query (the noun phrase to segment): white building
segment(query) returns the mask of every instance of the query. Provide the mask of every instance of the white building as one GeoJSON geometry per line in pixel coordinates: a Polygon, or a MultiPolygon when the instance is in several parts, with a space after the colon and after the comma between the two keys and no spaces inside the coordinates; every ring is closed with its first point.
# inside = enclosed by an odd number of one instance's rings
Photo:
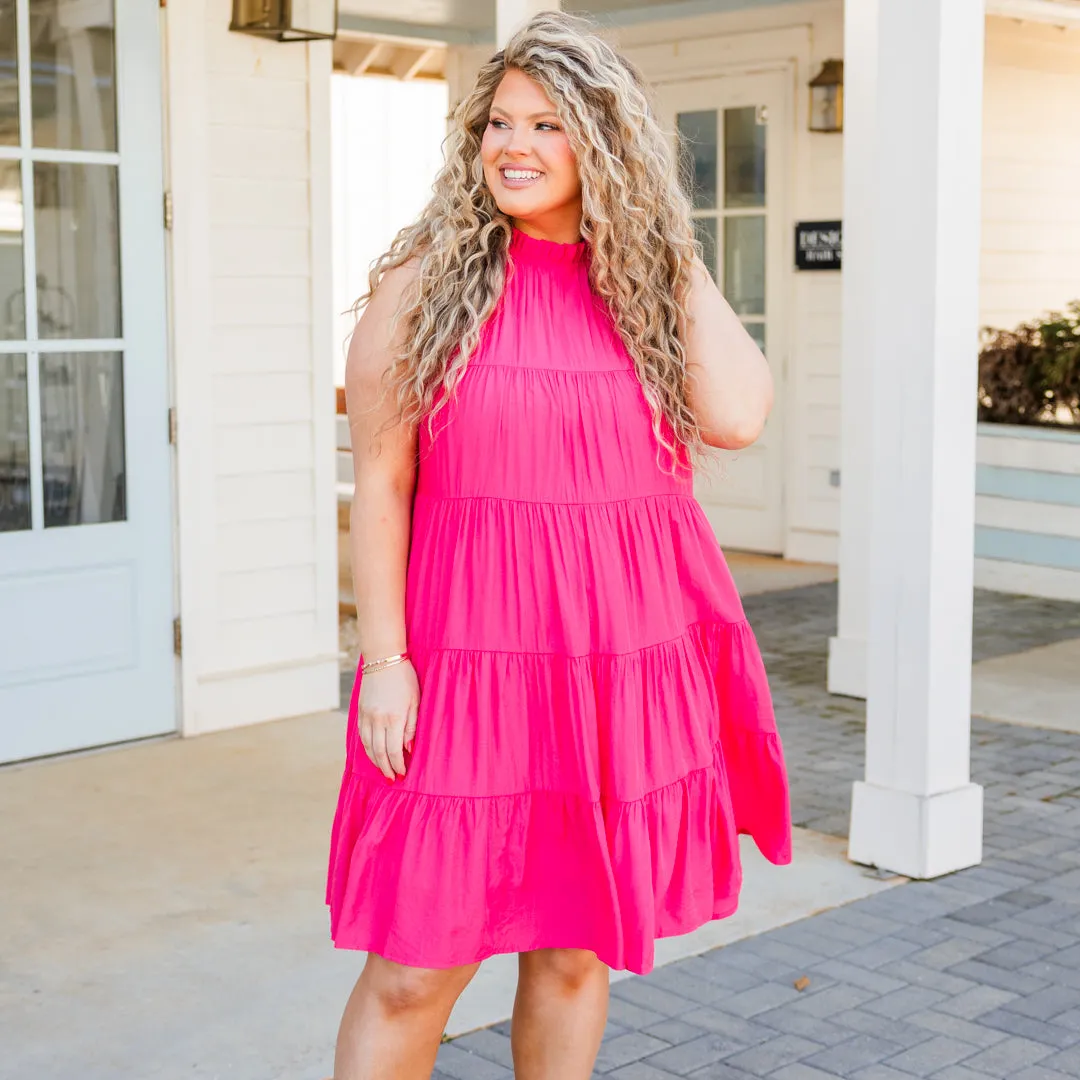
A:
{"type": "MultiPolygon", "coordinates": [[[[0,354],[0,760],[15,760],[179,730],[188,735],[335,707],[338,701],[334,358],[339,343],[332,287],[331,68],[395,78],[446,77],[452,103],[509,30],[545,0],[341,0],[339,40],[287,44],[230,31],[230,0],[95,0],[41,7],[19,0],[0,19],[0,261],[5,304],[0,354]]],[[[978,859],[980,791],[967,778],[971,582],[1080,599],[1080,445],[1074,437],[1010,438],[988,430],[975,437],[975,333],[980,322],[1008,326],[1080,296],[1080,146],[1071,133],[1080,104],[1080,4],[1075,0],[984,0],[818,0],[580,0],[656,86],[665,124],[697,142],[702,237],[716,237],[718,279],[770,356],[779,393],[765,438],[730,465],[727,482],[699,492],[724,545],[841,564],[840,634],[831,644],[832,688],[870,697],[868,779],[856,791],[853,854],[910,873],[934,874],[978,859]],[[809,131],[810,84],[829,60],[845,60],[845,134],[809,131]],[[796,270],[796,225],[844,221],[844,271],[796,270]]],[[[394,168],[375,151],[370,168],[394,168]]]]}

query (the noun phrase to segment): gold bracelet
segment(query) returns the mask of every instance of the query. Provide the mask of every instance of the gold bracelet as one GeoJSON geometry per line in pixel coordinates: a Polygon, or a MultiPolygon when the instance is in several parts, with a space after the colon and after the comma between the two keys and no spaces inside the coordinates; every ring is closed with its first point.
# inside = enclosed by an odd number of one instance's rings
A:
{"type": "Polygon", "coordinates": [[[407,650],[401,653],[364,663],[361,668],[361,672],[366,674],[402,662],[410,656],[407,650]]]}

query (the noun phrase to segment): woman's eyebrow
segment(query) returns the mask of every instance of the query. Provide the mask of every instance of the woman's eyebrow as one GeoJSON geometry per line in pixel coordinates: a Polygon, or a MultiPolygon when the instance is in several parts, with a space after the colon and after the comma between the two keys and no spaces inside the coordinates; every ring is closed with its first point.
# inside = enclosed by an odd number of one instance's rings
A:
{"type": "MultiPolygon", "coordinates": [[[[552,116],[557,118],[557,114],[553,111],[544,111],[532,114],[525,118],[531,120],[546,116],[552,116]]],[[[491,113],[497,111],[506,116],[510,115],[508,111],[497,106],[492,105],[489,110],[491,113]]]]}

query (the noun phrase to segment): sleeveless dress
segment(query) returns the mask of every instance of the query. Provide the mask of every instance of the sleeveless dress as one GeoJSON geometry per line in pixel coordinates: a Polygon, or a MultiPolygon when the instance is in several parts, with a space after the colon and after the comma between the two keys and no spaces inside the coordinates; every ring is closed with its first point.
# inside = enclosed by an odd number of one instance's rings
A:
{"type": "Polygon", "coordinates": [[[587,241],[567,244],[532,237],[515,227],[510,243],[506,286],[452,399],[434,418],[435,436],[421,423],[406,589],[406,638],[420,686],[417,732],[404,777],[389,782],[366,756],[357,731],[358,669],[348,715],[345,768],[332,830],[326,893],[333,943],[413,966],[441,968],[478,961],[492,954],[556,947],[590,949],[611,967],[646,974],[654,965],[654,938],[684,933],[736,910],[741,880],[737,833],[749,833],[767,860],[780,865],[791,860],[791,824],[785,767],[761,655],[713,531],[693,491],[688,467],[671,476],[667,449],[659,456],[640,382],[604,305],[589,286],[587,241]]]}

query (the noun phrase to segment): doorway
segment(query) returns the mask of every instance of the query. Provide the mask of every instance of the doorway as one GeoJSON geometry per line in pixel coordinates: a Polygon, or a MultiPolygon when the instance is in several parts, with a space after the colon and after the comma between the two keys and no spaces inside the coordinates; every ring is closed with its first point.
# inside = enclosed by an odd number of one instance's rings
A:
{"type": "Polygon", "coordinates": [[[768,358],[775,383],[775,404],[762,436],[750,447],[736,453],[723,452],[723,475],[695,477],[695,493],[707,514],[722,546],[778,555],[784,548],[783,435],[785,348],[782,301],[785,234],[786,158],[789,128],[788,81],[783,70],[658,84],[657,91],[663,123],[676,137],[691,187],[695,231],[703,246],[705,262],[726,299],[768,358]]]}
{"type": "Polygon", "coordinates": [[[0,415],[0,761],[13,761],[175,730],[171,465],[169,444],[163,212],[160,43],[157,5],[121,3],[65,4],[52,0],[17,0],[0,8],[0,415]]]}

